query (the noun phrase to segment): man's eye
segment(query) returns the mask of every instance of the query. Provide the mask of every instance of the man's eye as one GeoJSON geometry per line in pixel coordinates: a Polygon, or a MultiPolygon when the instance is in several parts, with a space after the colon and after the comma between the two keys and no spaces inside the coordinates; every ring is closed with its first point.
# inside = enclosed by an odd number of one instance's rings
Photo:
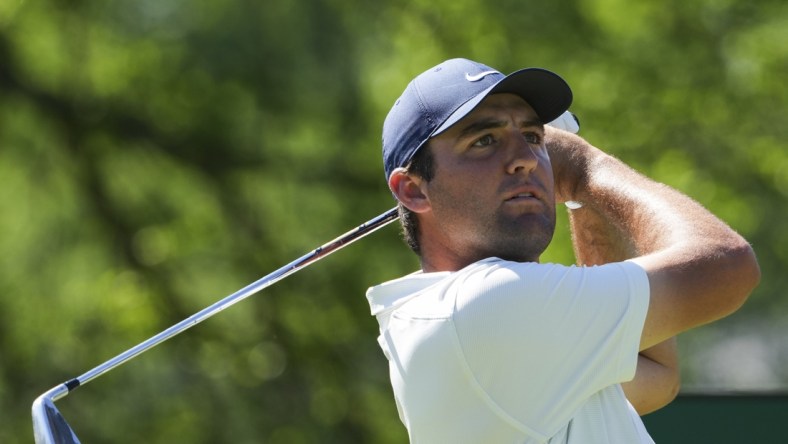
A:
{"type": "Polygon", "coordinates": [[[474,142],[473,145],[475,147],[482,147],[490,145],[494,143],[495,141],[494,137],[491,135],[485,135],[474,142]]]}
{"type": "Polygon", "coordinates": [[[528,143],[537,144],[541,144],[542,140],[542,138],[540,134],[533,132],[528,132],[523,135],[528,143]]]}

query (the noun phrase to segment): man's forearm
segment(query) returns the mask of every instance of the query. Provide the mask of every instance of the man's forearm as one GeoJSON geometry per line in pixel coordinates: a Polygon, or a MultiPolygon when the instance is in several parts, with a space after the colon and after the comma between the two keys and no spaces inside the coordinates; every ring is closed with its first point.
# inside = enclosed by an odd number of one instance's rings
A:
{"type": "Polygon", "coordinates": [[[639,352],[636,374],[634,379],[621,385],[627,398],[639,415],[644,415],[660,409],[674,400],[680,388],[680,374],[677,353],[677,346],[675,337],[639,352]]]}
{"type": "Polygon", "coordinates": [[[613,224],[593,207],[587,206],[569,211],[569,221],[573,247],[576,259],[578,265],[591,266],[621,261],[635,257],[635,248],[621,229],[613,224]]]}

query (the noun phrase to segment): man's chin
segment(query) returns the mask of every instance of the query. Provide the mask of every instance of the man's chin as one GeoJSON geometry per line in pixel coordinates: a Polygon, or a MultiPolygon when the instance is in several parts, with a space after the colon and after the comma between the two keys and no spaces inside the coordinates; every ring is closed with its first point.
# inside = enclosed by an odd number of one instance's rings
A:
{"type": "Polygon", "coordinates": [[[503,244],[499,244],[497,248],[490,252],[489,256],[496,257],[506,260],[518,262],[539,262],[539,259],[546,249],[550,242],[550,238],[529,238],[526,243],[521,239],[503,244]]]}
{"type": "Polygon", "coordinates": [[[550,224],[546,224],[537,227],[533,227],[529,230],[523,230],[519,236],[502,239],[496,243],[498,252],[495,256],[508,260],[519,262],[539,262],[539,259],[549,245],[552,240],[554,232],[554,225],[550,224]]]}

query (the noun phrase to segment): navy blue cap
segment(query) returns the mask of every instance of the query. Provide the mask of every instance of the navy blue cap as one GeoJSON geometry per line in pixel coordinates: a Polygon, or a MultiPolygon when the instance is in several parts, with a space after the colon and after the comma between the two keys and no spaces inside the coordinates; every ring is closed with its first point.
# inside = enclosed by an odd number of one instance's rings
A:
{"type": "Polygon", "coordinates": [[[383,124],[383,157],[386,180],[395,168],[406,166],[416,153],[430,138],[443,132],[468,114],[487,96],[494,93],[512,93],[520,96],[529,104],[544,123],[551,122],[568,109],[572,101],[572,92],[567,83],[557,74],[541,68],[528,68],[520,70],[506,76],[496,70],[478,62],[459,58],[445,61],[419,75],[410,83],[391,109],[383,124]]]}

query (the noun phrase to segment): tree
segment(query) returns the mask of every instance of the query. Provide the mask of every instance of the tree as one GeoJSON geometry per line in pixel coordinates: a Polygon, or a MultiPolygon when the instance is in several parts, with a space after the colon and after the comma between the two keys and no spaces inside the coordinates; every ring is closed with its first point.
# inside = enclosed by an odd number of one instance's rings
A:
{"type": "MultiPolygon", "coordinates": [[[[7,414],[1,442],[30,442],[29,405],[38,394],[139,342],[395,204],[384,184],[380,155],[380,126],[391,104],[413,76],[444,59],[464,55],[508,72],[524,66],[545,66],[563,75],[573,87],[583,136],[654,177],[688,193],[712,209],[753,242],[765,274],[762,285],[739,315],[683,336],[685,385],[748,387],[753,381],[708,372],[707,362],[725,361],[729,348],[720,332],[734,329],[771,350],[760,377],[765,387],[786,387],[788,351],[780,339],[788,306],[780,294],[787,283],[788,237],[778,222],[787,217],[788,159],[785,148],[788,93],[784,85],[788,12],[782,1],[742,2],[615,1],[532,3],[433,0],[429,2],[322,2],[100,1],[82,0],[67,2],[8,2],[0,7],[0,247],[0,407],[7,414]]],[[[385,360],[376,345],[377,326],[362,296],[368,286],[415,270],[417,262],[390,227],[123,366],[57,404],[84,442],[405,442],[391,394],[385,360]]],[[[573,262],[567,233],[561,228],[545,259],[567,263],[573,262]]]]}

